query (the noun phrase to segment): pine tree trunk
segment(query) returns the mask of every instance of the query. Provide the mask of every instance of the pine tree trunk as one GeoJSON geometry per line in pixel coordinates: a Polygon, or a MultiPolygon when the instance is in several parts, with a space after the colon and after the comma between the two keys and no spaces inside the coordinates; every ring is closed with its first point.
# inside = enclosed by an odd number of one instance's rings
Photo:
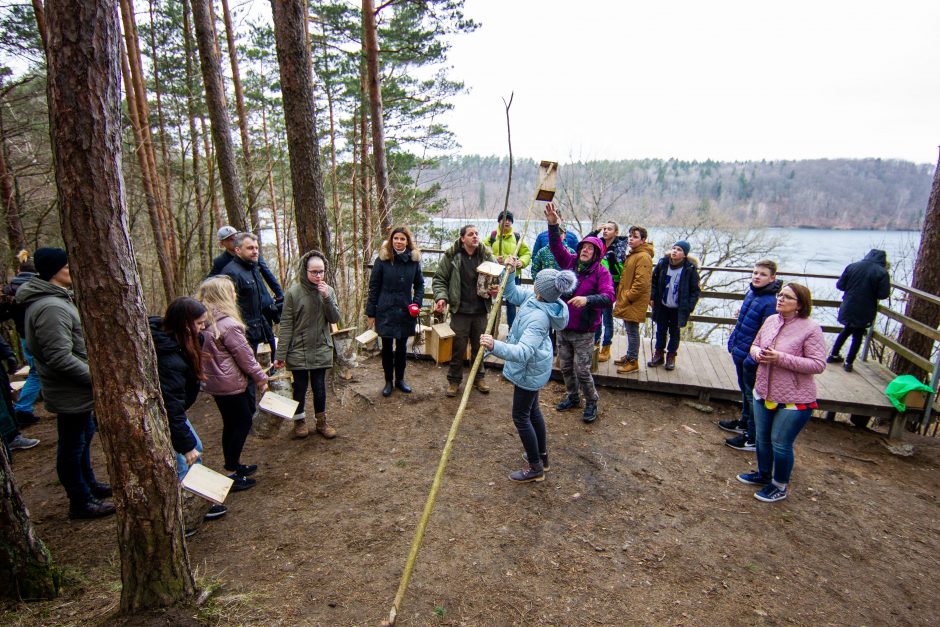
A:
{"type": "Polygon", "coordinates": [[[353,117],[352,132],[352,138],[351,191],[352,244],[353,276],[356,308],[351,319],[351,324],[358,326],[360,318],[360,311],[362,299],[360,280],[360,263],[359,230],[358,175],[358,114],[353,117]]]}
{"type": "Polygon", "coordinates": [[[195,77],[191,17],[191,12],[189,0],[183,0],[183,16],[185,67],[187,96],[187,113],[189,125],[192,156],[192,172],[197,215],[197,222],[200,256],[203,268],[210,268],[212,260],[211,252],[213,245],[213,239],[209,233],[206,219],[207,207],[204,200],[200,167],[199,134],[196,125],[196,113],[197,109],[196,94],[198,90],[198,85],[195,77]]]}
{"type": "MultiPolygon", "coordinates": [[[[936,295],[940,294],[940,161],[938,161],[933,180],[914,269],[912,287],[925,292],[936,295]]],[[[940,323],[940,307],[911,294],[904,314],[933,328],[937,328],[940,323]]],[[[930,359],[934,343],[932,339],[910,329],[903,328],[898,338],[899,343],[925,358],[930,359]]],[[[919,368],[900,355],[895,354],[890,368],[897,374],[912,374],[922,378],[925,373],[919,368]]]]}
{"type": "Polygon", "coordinates": [[[26,241],[23,229],[17,197],[14,191],[14,178],[7,165],[8,149],[4,124],[1,109],[0,111],[0,199],[3,205],[10,253],[14,268],[17,267],[16,254],[22,249],[26,249],[26,241]]]}
{"type": "Polygon", "coordinates": [[[179,488],[144,304],[127,222],[121,163],[121,110],[118,12],[115,0],[52,0],[47,5],[48,65],[48,102],[61,226],[67,249],[89,354],[89,365],[95,386],[95,410],[114,491],[122,577],[121,609],[126,612],[174,604],[194,594],[194,585],[184,542],[179,488]]]}
{"type": "Polygon", "coordinates": [[[242,192],[238,176],[232,139],[230,133],[231,123],[224,90],[223,79],[214,23],[210,6],[211,0],[191,0],[195,28],[207,108],[211,123],[211,132],[215,153],[214,159],[218,167],[224,201],[229,224],[240,231],[246,231],[245,211],[243,203],[242,192]]]}
{"type": "Polygon", "coordinates": [[[329,259],[331,255],[331,240],[320,166],[312,81],[310,74],[310,53],[304,27],[304,0],[271,0],[278,62],[286,127],[298,246],[301,251],[320,250],[329,259]]]}
{"type": "Polygon", "coordinates": [[[261,229],[260,216],[253,187],[250,145],[247,123],[247,116],[238,63],[236,40],[229,7],[228,0],[221,0],[223,11],[223,20],[226,31],[228,50],[232,74],[238,120],[244,164],[244,174],[247,198],[247,207],[251,222],[252,231],[258,236],[260,245],[261,229]]]}
{"type": "Polygon", "coordinates": [[[266,110],[263,105],[261,109],[262,117],[262,124],[263,136],[266,158],[267,158],[266,171],[272,217],[272,224],[275,236],[275,241],[278,264],[278,274],[281,286],[286,285],[286,270],[281,238],[281,230],[278,220],[278,202],[274,185],[273,176],[273,166],[272,155],[268,135],[268,131],[266,121],[266,110]]]}
{"type": "Polygon", "coordinates": [[[34,11],[36,22],[42,45],[44,51],[48,50],[47,42],[45,12],[43,7],[42,0],[32,0],[32,4],[34,11]]]}
{"type": "Polygon", "coordinates": [[[378,47],[374,4],[372,0],[362,0],[362,14],[364,37],[364,44],[366,48],[366,71],[370,108],[375,178],[378,202],[378,213],[383,237],[387,237],[392,229],[391,214],[389,204],[389,193],[384,131],[384,115],[378,59],[378,47]]]}
{"type": "Polygon", "coordinates": [[[61,583],[61,573],[44,544],[36,535],[25,504],[16,486],[4,445],[0,445],[0,598],[19,600],[51,599],[57,596],[61,583]]]}
{"type": "MultiPolygon", "coordinates": [[[[343,239],[344,228],[342,207],[339,198],[337,175],[336,141],[333,87],[325,81],[324,90],[327,100],[327,109],[329,120],[330,161],[330,174],[332,205],[334,244],[334,253],[336,258],[332,261],[339,272],[339,285],[341,293],[348,298],[348,275],[345,256],[345,245],[343,239]]],[[[327,60],[326,37],[325,27],[321,21],[321,40],[325,64],[327,60]]]]}
{"type": "Polygon", "coordinates": [[[149,0],[150,35],[151,41],[151,53],[153,69],[153,82],[157,108],[158,125],[160,136],[161,153],[163,167],[164,199],[168,214],[172,213],[172,199],[170,169],[166,135],[166,126],[162,103],[162,92],[159,71],[158,54],[153,16],[153,0],[149,0]]]}
{"type": "Polygon", "coordinates": [[[362,208],[363,246],[361,251],[363,264],[367,264],[371,261],[373,246],[373,237],[371,191],[371,183],[369,175],[369,137],[367,131],[368,121],[368,115],[366,111],[367,90],[364,64],[361,69],[361,79],[362,101],[360,124],[360,142],[361,148],[360,171],[360,178],[362,185],[362,208]]]}

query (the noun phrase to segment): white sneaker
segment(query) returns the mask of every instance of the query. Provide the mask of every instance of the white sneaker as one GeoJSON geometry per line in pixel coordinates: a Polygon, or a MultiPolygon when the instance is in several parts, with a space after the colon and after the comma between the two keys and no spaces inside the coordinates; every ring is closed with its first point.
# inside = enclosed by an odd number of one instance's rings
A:
{"type": "Polygon", "coordinates": [[[9,444],[10,450],[24,450],[32,448],[36,446],[40,443],[40,440],[26,437],[19,433],[9,444]]]}

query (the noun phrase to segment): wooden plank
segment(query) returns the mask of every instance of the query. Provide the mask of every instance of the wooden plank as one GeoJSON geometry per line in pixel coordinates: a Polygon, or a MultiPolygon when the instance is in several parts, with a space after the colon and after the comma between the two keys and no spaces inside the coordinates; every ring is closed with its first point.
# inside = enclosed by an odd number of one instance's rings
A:
{"type": "Polygon", "coordinates": [[[878,309],[879,313],[899,322],[906,327],[916,331],[921,334],[931,338],[935,341],[940,341],[940,331],[918,321],[896,312],[888,308],[883,305],[879,304],[878,309]]]}
{"type": "Polygon", "coordinates": [[[928,373],[932,372],[934,367],[933,363],[921,356],[911,351],[890,338],[883,335],[877,331],[873,331],[873,338],[892,349],[896,353],[900,355],[928,373]]]}

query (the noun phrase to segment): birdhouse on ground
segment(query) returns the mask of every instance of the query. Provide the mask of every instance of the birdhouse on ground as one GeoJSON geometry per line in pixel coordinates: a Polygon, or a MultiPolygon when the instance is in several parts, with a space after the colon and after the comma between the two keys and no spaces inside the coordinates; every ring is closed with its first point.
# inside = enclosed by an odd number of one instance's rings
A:
{"type": "Polygon", "coordinates": [[[557,187],[557,177],[558,163],[553,161],[541,161],[539,167],[539,188],[537,193],[536,200],[540,201],[549,202],[553,200],[557,187]]]}

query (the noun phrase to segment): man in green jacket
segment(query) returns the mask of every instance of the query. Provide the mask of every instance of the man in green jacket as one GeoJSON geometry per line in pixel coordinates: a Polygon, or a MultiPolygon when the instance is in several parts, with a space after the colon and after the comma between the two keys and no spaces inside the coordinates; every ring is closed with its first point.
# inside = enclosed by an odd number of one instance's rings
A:
{"type": "MultiPolygon", "coordinates": [[[[460,231],[460,238],[440,259],[432,284],[436,311],[441,314],[448,307],[451,314],[450,326],[454,332],[453,350],[447,377],[448,383],[447,396],[455,397],[459,390],[468,339],[474,355],[479,351],[479,339],[486,329],[487,316],[492,304],[492,298],[498,291],[498,287],[491,290],[490,298],[480,297],[477,292],[477,268],[483,261],[496,261],[488,249],[481,244],[478,229],[473,225],[464,225],[460,231]]],[[[478,391],[485,394],[491,390],[484,380],[485,372],[481,366],[474,384],[478,391]]]]}
{"type": "Polygon", "coordinates": [[[111,496],[111,486],[97,481],[90,459],[91,442],[96,429],[93,417],[94,402],[86,347],[77,309],[73,303],[71,288],[72,284],[66,251],[60,248],[39,248],[34,255],[37,274],[17,290],[16,301],[26,306],[25,322],[26,342],[33,357],[41,385],[45,408],[57,416],[58,441],[56,467],[59,480],[70,500],[69,518],[94,518],[114,514],[113,503],[99,500],[111,496]]]}

